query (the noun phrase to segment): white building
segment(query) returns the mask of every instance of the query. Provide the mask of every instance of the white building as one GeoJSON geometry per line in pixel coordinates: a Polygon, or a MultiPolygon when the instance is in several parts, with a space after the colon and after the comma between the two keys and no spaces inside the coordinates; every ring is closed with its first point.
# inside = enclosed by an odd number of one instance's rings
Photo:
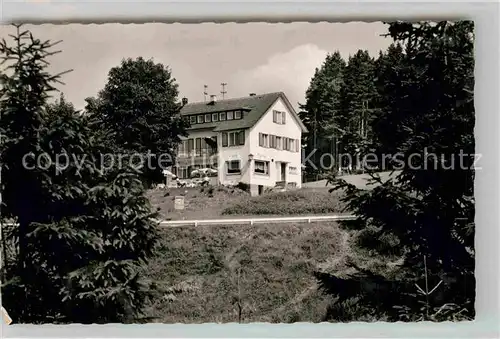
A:
{"type": "Polygon", "coordinates": [[[216,183],[226,185],[234,185],[240,182],[248,184],[253,195],[260,194],[268,187],[274,187],[278,184],[287,187],[301,187],[302,181],[301,164],[302,156],[301,137],[307,130],[283,92],[258,95],[252,94],[247,97],[228,99],[219,101],[214,97],[208,102],[189,103],[184,99],[181,115],[189,119],[191,125],[188,131],[188,136],[179,145],[176,163],[172,170],[180,179],[189,178],[192,170],[202,167],[211,167],[217,169],[216,183]]]}

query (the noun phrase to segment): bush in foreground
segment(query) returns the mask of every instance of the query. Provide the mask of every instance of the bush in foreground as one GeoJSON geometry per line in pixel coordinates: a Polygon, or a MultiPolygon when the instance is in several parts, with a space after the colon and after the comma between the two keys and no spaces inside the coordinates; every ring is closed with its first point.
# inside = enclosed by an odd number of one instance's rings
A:
{"type": "Polygon", "coordinates": [[[14,42],[11,47],[5,40],[0,42],[0,55],[8,69],[8,74],[1,74],[0,98],[2,142],[0,146],[0,162],[2,166],[2,216],[17,223],[9,234],[2,234],[2,304],[8,310],[15,323],[90,323],[131,322],[138,318],[148,295],[148,286],[141,283],[139,268],[152,254],[157,233],[149,203],[144,196],[144,189],[138,174],[131,168],[113,168],[105,170],[95,160],[108,150],[101,147],[104,136],[98,134],[99,128],[88,116],[78,114],[63,98],[54,104],[47,104],[59,76],[46,73],[52,44],[34,38],[29,31],[23,31],[17,26],[17,34],[12,35],[14,42]],[[56,158],[66,154],[67,168],[60,168],[56,158]],[[36,166],[34,159],[43,156],[45,166],[36,166]],[[33,157],[23,158],[30,153],[33,157]]]}

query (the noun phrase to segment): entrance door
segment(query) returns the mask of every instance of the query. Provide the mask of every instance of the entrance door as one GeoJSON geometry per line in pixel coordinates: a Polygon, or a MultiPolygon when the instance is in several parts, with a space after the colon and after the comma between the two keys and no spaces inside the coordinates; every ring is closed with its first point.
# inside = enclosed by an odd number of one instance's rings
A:
{"type": "Polygon", "coordinates": [[[286,163],[281,163],[281,181],[286,181],[286,163]]]}

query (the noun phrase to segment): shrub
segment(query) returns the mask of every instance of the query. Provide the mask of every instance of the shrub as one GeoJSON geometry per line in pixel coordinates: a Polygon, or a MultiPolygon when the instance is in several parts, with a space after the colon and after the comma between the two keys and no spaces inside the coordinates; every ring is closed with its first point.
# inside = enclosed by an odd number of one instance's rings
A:
{"type": "Polygon", "coordinates": [[[250,192],[250,185],[246,183],[240,182],[234,187],[236,188],[246,192],[250,192]]]}
{"type": "Polygon", "coordinates": [[[260,196],[253,197],[249,196],[245,197],[223,210],[222,214],[229,215],[284,215],[337,213],[342,211],[342,205],[340,201],[340,194],[330,194],[325,190],[314,191],[298,190],[293,191],[277,192],[268,193],[260,196]]]}

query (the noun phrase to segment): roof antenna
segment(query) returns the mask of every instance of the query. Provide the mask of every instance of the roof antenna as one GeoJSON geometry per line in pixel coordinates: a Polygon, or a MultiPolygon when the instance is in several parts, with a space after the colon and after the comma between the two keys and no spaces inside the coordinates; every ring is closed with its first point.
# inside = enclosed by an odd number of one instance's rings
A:
{"type": "Polygon", "coordinates": [[[226,90],[225,92],[225,88],[227,84],[228,83],[223,83],[225,82],[221,83],[222,88],[221,95],[222,93],[222,98],[224,101],[225,95],[227,92],[226,90]]]}
{"type": "Polygon", "coordinates": [[[204,93],[203,91],[204,97],[204,102],[206,102],[208,93],[207,94],[207,90],[208,86],[206,85],[204,85],[204,93]]]}

